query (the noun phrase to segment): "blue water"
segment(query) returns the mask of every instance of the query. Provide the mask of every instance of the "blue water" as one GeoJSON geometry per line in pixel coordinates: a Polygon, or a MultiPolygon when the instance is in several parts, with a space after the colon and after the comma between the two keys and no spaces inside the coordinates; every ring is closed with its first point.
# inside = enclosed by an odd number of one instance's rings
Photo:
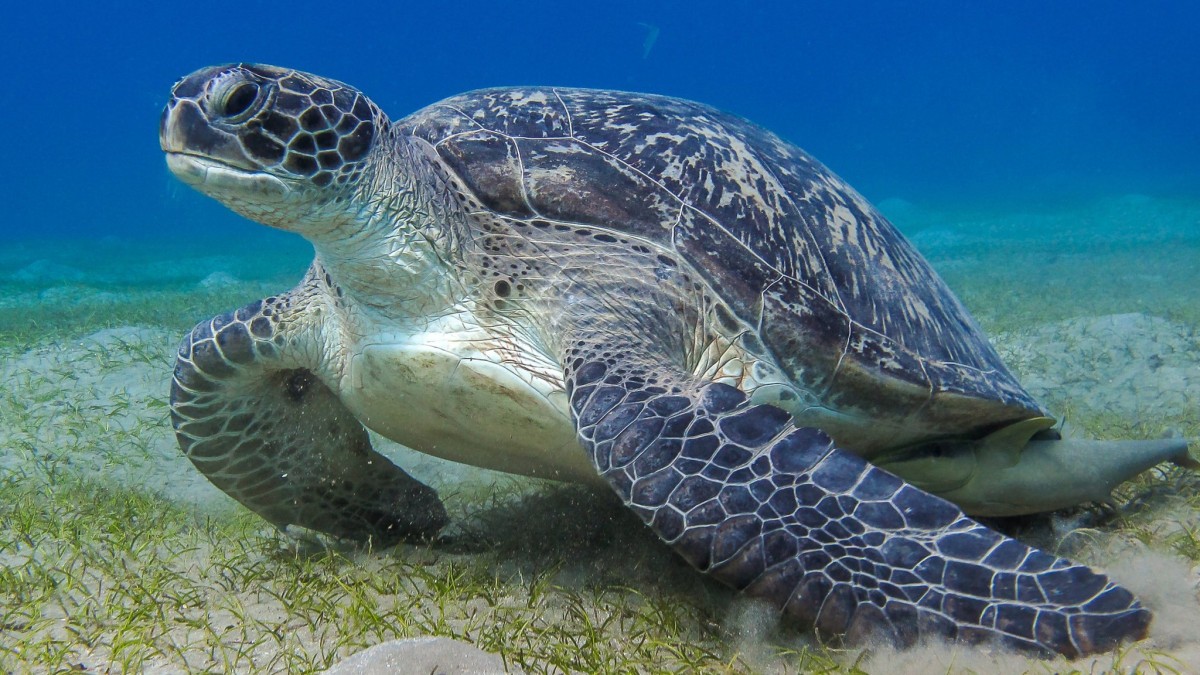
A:
{"type": "Polygon", "coordinates": [[[22,3],[3,12],[0,43],[5,68],[0,126],[6,131],[0,173],[4,191],[0,237],[174,237],[201,226],[212,236],[234,235],[249,226],[219,206],[177,185],[165,169],[156,141],[158,115],[174,80],[205,64],[244,60],[292,66],[354,83],[396,117],[457,92],[476,87],[530,83],[646,90],[700,100],[756,120],[812,152],[875,201],[895,196],[917,203],[1034,203],[1133,192],[1166,195],[1200,194],[1200,38],[1200,4],[1188,0],[1037,2],[888,1],[884,2],[619,1],[583,3],[492,0],[488,2],[370,3],[259,2],[217,3],[22,3]]]}

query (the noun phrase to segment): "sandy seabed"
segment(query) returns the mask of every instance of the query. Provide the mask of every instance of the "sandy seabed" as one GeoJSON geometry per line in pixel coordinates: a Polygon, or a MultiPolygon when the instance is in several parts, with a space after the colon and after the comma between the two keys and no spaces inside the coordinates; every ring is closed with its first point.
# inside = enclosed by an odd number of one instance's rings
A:
{"type": "MultiPolygon", "coordinates": [[[[1105,438],[1200,437],[1200,203],[1127,195],[1072,208],[1035,213],[934,212],[893,198],[881,204],[967,303],[1020,380],[1078,433],[1105,438]]],[[[165,402],[174,350],[187,324],[288,286],[305,267],[303,247],[291,247],[265,262],[255,257],[261,245],[199,254],[110,240],[105,250],[130,252],[127,261],[95,255],[92,244],[33,243],[10,247],[0,256],[0,342],[0,477],[13,482],[75,478],[158,495],[187,512],[214,519],[237,518],[239,507],[209,484],[179,453],[168,424],[165,402]],[[183,303],[179,312],[161,311],[163,302],[183,303]]],[[[1178,469],[1160,470],[1117,491],[1115,512],[1089,508],[1001,525],[1020,538],[1105,569],[1157,613],[1149,639],[1119,653],[1075,662],[1043,662],[984,648],[930,645],[902,652],[879,649],[827,653],[839,669],[882,673],[975,672],[1200,672],[1200,481],[1178,469]]],[[[505,546],[504,538],[542,540],[534,555],[554,561],[538,568],[560,586],[629,585],[640,594],[654,593],[655,566],[669,567],[664,593],[701,593],[708,616],[680,629],[716,653],[705,669],[739,672],[792,672],[810,666],[780,651],[800,649],[810,641],[780,633],[772,615],[696,579],[618,513],[604,496],[555,498],[555,487],[435,460],[383,441],[380,449],[441,492],[465,497],[451,500],[451,514],[468,522],[481,503],[494,526],[493,537],[517,556],[529,546],[505,546]],[[569,519],[611,521],[594,529],[561,532],[569,519]],[[578,513],[550,513],[564,504],[582,504],[578,513]],[[478,496],[494,488],[509,497],[496,501],[478,496]],[[570,535],[597,541],[570,542],[570,535]]],[[[0,671],[115,668],[116,644],[102,624],[87,640],[26,617],[0,626],[0,671]],[[27,649],[35,629],[66,645],[59,663],[27,649]]],[[[0,581],[0,603],[31,602],[21,576],[44,561],[33,542],[0,531],[0,559],[9,574],[0,581]]],[[[157,650],[139,664],[150,671],[222,669],[213,648],[184,646],[177,651],[157,650]]],[[[579,669],[580,661],[541,659],[532,648],[511,662],[533,672],[579,669]]],[[[529,602],[528,567],[518,560],[498,567],[524,580],[502,587],[514,602],[529,602]]],[[[312,660],[315,670],[365,644],[342,640],[312,660]]],[[[251,650],[238,670],[292,670],[251,650]]],[[[258,622],[283,611],[279,603],[243,603],[258,622]]],[[[401,547],[398,554],[436,561],[443,550],[401,547]]],[[[468,545],[444,553],[460,563],[485,554],[468,545]]],[[[553,621],[570,612],[546,610],[544,639],[553,640],[553,621]]],[[[468,624],[451,635],[473,641],[479,632],[468,624]]],[[[667,658],[633,670],[672,669],[667,658]]],[[[331,638],[310,630],[313,643],[331,638]]],[[[486,646],[506,650],[500,637],[486,646]]]]}

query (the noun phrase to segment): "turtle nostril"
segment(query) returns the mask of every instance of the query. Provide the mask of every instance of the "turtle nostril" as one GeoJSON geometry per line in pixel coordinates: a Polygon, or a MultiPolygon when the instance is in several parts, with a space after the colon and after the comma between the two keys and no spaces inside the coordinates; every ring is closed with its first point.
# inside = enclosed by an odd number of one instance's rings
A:
{"type": "Polygon", "coordinates": [[[244,113],[250,108],[257,98],[259,93],[259,86],[253,82],[246,81],[237,84],[228,90],[219,103],[220,113],[227,117],[236,117],[244,113]]]}

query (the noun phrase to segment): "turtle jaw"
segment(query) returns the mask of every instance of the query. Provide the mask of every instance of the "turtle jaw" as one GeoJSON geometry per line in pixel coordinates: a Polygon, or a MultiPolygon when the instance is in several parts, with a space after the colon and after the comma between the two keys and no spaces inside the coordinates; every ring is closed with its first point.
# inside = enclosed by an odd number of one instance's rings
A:
{"type": "Polygon", "coordinates": [[[205,157],[182,152],[166,151],[167,166],[180,180],[212,197],[225,201],[231,193],[241,193],[259,199],[280,199],[293,192],[293,188],[280,178],[261,172],[250,171],[205,157]]]}
{"type": "Polygon", "coordinates": [[[167,167],[180,180],[202,193],[215,199],[242,216],[274,228],[295,231],[302,220],[304,197],[299,188],[288,181],[264,172],[248,170],[205,157],[182,152],[166,152],[167,167]]]}
{"type": "Polygon", "coordinates": [[[285,180],[261,171],[250,171],[205,157],[179,152],[167,151],[166,156],[167,166],[177,178],[197,190],[219,201],[232,210],[248,218],[272,227],[291,230],[295,227],[295,206],[290,205],[296,201],[296,188],[285,180]]]}

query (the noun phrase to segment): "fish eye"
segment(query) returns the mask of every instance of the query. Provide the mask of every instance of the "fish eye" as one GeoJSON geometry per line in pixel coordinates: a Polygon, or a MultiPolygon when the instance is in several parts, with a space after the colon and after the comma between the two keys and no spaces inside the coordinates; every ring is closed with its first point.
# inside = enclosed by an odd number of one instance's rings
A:
{"type": "Polygon", "coordinates": [[[214,112],[223,117],[230,118],[236,118],[247,113],[259,98],[260,88],[257,83],[250,81],[241,81],[225,89],[216,99],[216,104],[214,112]]]}

